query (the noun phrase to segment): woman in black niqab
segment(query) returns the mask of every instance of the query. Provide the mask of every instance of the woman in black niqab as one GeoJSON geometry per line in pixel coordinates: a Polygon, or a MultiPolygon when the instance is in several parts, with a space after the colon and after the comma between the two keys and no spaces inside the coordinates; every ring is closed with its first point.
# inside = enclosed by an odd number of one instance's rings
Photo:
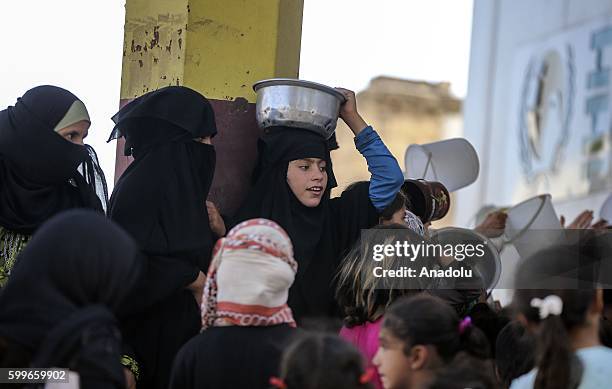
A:
{"type": "Polygon", "coordinates": [[[196,280],[201,273],[207,271],[214,242],[205,203],[213,178],[215,166],[215,151],[213,145],[200,142],[214,136],[217,132],[212,107],[206,98],[197,92],[185,87],[166,87],[139,97],[120,110],[113,119],[117,124],[110,138],[125,137],[125,154],[134,156],[134,160],[118,181],[111,197],[109,215],[136,239],[145,258],[147,269],[138,289],[131,297],[127,308],[130,314],[125,320],[126,340],[140,366],[139,388],[165,388],[168,383],[172,361],[178,349],[201,329],[199,307],[192,293],[186,288],[196,280]]]}
{"type": "Polygon", "coordinates": [[[71,210],[57,215],[42,226],[22,253],[10,279],[0,296],[0,345],[0,367],[36,367],[40,368],[59,367],[76,371],[80,377],[81,387],[92,388],[125,388],[124,370],[120,364],[121,336],[114,316],[125,298],[136,283],[141,269],[137,255],[138,249],[132,238],[116,225],[97,213],[84,210],[71,210]]]}
{"type": "Polygon", "coordinates": [[[61,211],[76,208],[87,208],[105,212],[107,199],[105,179],[94,151],[90,146],[72,143],[57,133],[56,128],[60,123],[73,124],[65,121],[68,113],[77,102],[85,112],[83,116],[89,119],[84,106],[75,95],[64,89],[53,86],[38,86],[26,92],[15,104],[0,112],[0,286],[5,281],[18,253],[35,230],[48,219],[61,211]]]}

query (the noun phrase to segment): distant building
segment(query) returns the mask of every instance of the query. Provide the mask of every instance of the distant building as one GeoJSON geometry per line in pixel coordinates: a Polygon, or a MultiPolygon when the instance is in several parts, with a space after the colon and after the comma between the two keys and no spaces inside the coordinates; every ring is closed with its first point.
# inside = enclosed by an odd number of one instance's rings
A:
{"type": "MultiPolygon", "coordinates": [[[[404,154],[408,145],[414,143],[425,143],[462,135],[462,124],[461,101],[450,94],[450,83],[431,83],[382,76],[372,79],[367,88],[357,94],[358,109],[366,122],[374,127],[404,170],[404,154]]],[[[366,162],[355,149],[352,133],[340,119],[336,133],[340,148],[332,153],[336,178],[339,186],[335,191],[336,195],[352,182],[369,179],[369,174],[366,162]]],[[[444,225],[452,220],[453,206],[444,221],[444,225]]]]}

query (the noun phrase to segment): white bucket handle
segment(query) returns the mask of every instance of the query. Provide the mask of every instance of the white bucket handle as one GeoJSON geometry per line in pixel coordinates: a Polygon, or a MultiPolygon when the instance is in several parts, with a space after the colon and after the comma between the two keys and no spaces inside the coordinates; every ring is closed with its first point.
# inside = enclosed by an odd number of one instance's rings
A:
{"type": "Polygon", "coordinates": [[[541,202],[537,210],[526,225],[514,236],[514,238],[508,240],[504,240],[500,249],[500,253],[506,245],[513,243],[525,234],[529,228],[537,218],[543,209],[546,202],[546,196],[540,196],[541,202]]]}
{"type": "Polygon", "coordinates": [[[427,161],[424,170],[423,174],[421,175],[421,179],[425,179],[426,176],[430,165],[432,166],[432,169],[435,177],[437,177],[437,175],[435,171],[435,167],[432,162],[433,155],[431,151],[427,151],[427,161]]]}

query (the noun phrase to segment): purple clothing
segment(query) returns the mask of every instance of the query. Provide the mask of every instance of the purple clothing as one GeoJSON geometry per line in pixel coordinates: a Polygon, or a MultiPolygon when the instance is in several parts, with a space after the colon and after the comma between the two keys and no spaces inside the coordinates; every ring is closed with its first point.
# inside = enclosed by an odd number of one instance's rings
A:
{"type": "Polygon", "coordinates": [[[344,327],[340,330],[340,337],[355,345],[359,349],[366,359],[368,368],[373,367],[375,372],[372,383],[376,389],[383,389],[383,387],[377,370],[372,361],[379,347],[379,342],[378,338],[382,322],[382,317],[374,322],[367,322],[364,324],[350,328],[344,327]]]}

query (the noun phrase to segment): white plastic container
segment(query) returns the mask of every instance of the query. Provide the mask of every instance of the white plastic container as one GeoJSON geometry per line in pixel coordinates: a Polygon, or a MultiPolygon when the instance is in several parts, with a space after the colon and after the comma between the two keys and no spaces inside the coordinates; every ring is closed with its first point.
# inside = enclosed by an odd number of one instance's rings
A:
{"type": "Polygon", "coordinates": [[[508,216],[504,233],[507,241],[513,244],[522,259],[527,258],[538,251],[562,241],[565,235],[564,230],[554,209],[550,194],[544,194],[526,200],[512,207],[507,212],[508,216]],[[530,234],[529,231],[538,230],[537,234],[530,234]]]}
{"type": "Polygon", "coordinates": [[[455,138],[421,145],[415,144],[409,145],[405,153],[405,177],[411,179],[424,179],[428,181],[435,181],[440,182],[451,192],[458,190],[471,184],[477,179],[479,172],[479,161],[477,153],[471,144],[465,138],[455,138]]]}

